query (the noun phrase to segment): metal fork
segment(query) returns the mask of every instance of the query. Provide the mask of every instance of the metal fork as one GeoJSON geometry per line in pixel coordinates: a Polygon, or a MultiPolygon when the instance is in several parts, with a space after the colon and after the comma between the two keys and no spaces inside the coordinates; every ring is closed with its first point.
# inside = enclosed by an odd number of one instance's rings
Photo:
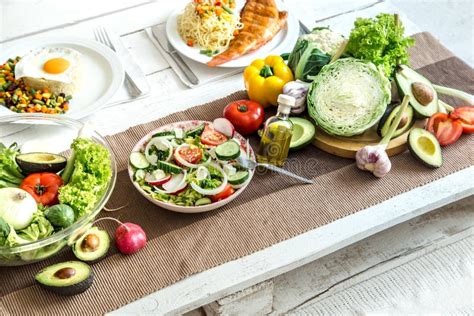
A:
{"type": "MultiPolygon", "coordinates": [[[[115,47],[114,47],[106,30],[102,27],[97,27],[99,28],[94,29],[94,35],[96,40],[101,43],[107,46],[114,51],[116,51],[115,47]]],[[[128,74],[129,73],[125,72],[125,85],[129,92],[130,92],[131,96],[135,97],[139,96],[143,93],[137,86],[128,74]]]]}
{"type": "Polygon", "coordinates": [[[263,167],[267,169],[287,176],[292,177],[301,181],[308,184],[312,184],[314,182],[313,181],[297,175],[284,169],[268,164],[262,163],[258,163],[250,159],[248,159],[242,156],[241,156],[237,158],[237,162],[243,167],[247,169],[254,169],[257,167],[263,167]]]}

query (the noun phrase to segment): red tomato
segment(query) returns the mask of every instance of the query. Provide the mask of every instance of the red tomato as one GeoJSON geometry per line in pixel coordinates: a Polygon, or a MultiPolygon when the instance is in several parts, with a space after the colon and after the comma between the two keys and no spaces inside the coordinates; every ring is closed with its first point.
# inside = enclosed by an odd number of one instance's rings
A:
{"type": "Polygon", "coordinates": [[[221,133],[216,131],[212,128],[207,125],[206,125],[204,130],[201,136],[201,143],[212,146],[216,146],[223,143],[227,141],[228,139],[226,136],[221,133]]]}
{"type": "Polygon", "coordinates": [[[463,133],[474,133],[474,106],[462,106],[464,107],[459,107],[454,109],[454,110],[450,115],[451,118],[459,120],[463,128],[463,133]]]}
{"type": "Polygon", "coordinates": [[[226,106],[223,113],[224,117],[230,121],[234,126],[239,133],[243,135],[248,135],[253,133],[257,131],[263,122],[264,118],[264,108],[258,103],[253,101],[247,100],[240,100],[231,103],[226,106]]]}
{"type": "MultiPolygon", "coordinates": [[[[191,145],[189,146],[183,146],[177,153],[187,162],[193,164],[197,164],[202,158],[202,152],[200,148],[196,146],[191,145]]],[[[179,163],[179,160],[175,162],[179,163]]]]}
{"type": "Polygon", "coordinates": [[[35,173],[30,175],[24,179],[20,186],[20,188],[26,191],[31,195],[32,195],[36,202],[45,206],[53,205],[58,203],[58,191],[59,187],[63,185],[63,181],[61,177],[54,173],[43,172],[45,173],[35,173]]]}
{"type": "Polygon", "coordinates": [[[209,197],[214,202],[216,202],[225,199],[233,194],[235,191],[231,185],[229,184],[227,184],[223,191],[215,195],[209,197]]]}
{"type": "Polygon", "coordinates": [[[442,113],[435,113],[429,118],[426,128],[427,130],[435,135],[441,146],[449,145],[457,141],[462,134],[463,128],[460,121],[451,119],[448,114],[442,113]]]}

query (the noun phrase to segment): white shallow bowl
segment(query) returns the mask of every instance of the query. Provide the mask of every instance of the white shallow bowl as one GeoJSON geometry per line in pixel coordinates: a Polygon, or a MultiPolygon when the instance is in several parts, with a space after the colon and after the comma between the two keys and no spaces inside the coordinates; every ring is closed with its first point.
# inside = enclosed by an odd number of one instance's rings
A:
{"type": "MultiPolygon", "coordinates": [[[[255,51],[244,55],[236,59],[217,66],[224,68],[240,68],[248,66],[254,60],[260,58],[264,58],[268,55],[279,55],[283,53],[290,53],[298,37],[300,28],[298,20],[292,12],[280,1],[276,1],[279,10],[288,12],[287,22],[286,26],[279,31],[269,42],[255,51]]],[[[189,47],[180,36],[178,30],[178,18],[184,11],[185,5],[176,9],[169,17],[166,24],[166,35],[169,42],[178,52],[195,61],[205,64],[211,60],[212,58],[200,53],[201,47],[189,47]]],[[[240,12],[245,3],[243,0],[237,0],[236,11],[240,12]]]]}
{"type": "MultiPolygon", "coordinates": [[[[245,186],[236,190],[234,194],[223,200],[210,204],[199,206],[181,206],[157,200],[151,197],[152,196],[142,189],[138,183],[134,181],[134,171],[129,161],[128,170],[130,179],[137,190],[148,200],[154,204],[171,211],[182,213],[198,213],[207,212],[222,207],[235,199],[242,193],[251,181],[254,173],[250,170],[250,178],[245,186]]],[[[204,123],[208,124],[212,126],[211,122],[196,120],[192,120],[190,121],[182,121],[162,126],[152,131],[142,138],[133,148],[132,152],[143,151],[147,143],[152,137],[152,135],[158,132],[173,130],[175,128],[181,128],[184,130],[189,130],[198,126],[204,123]]],[[[241,135],[235,132],[234,138],[239,140],[241,144],[241,150],[246,153],[248,149],[251,160],[255,160],[255,155],[250,145],[247,149],[247,140],[241,135]]]]}
{"type": "MultiPolygon", "coordinates": [[[[79,119],[90,115],[97,111],[112,98],[117,91],[122,85],[124,78],[124,71],[121,63],[116,54],[108,47],[95,41],[81,38],[72,38],[55,37],[51,38],[38,38],[26,40],[5,51],[0,51],[0,64],[4,63],[8,58],[22,57],[30,52],[40,48],[69,48],[78,51],[81,55],[81,80],[78,90],[72,95],[73,97],[70,102],[70,109],[63,116],[75,119],[79,119]]],[[[13,112],[2,106],[0,110],[0,116],[7,115],[24,115],[22,114],[13,112]]]]}

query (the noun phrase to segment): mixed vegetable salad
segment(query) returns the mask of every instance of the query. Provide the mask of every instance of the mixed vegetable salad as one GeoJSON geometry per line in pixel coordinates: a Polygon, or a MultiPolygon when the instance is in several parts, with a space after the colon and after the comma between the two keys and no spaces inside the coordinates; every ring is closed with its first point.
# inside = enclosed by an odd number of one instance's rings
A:
{"type": "MultiPolygon", "coordinates": [[[[71,145],[72,154],[69,158],[51,153],[22,153],[17,144],[13,144],[8,147],[0,143],[0,247],[13,247],[43,239],[70,226],[80,218],[91,212],[104,193],[112,176],[111,159],[109,151],[103,146],[87,138],[76,138],[71,145]]],[[[27,260],[33,260],[42,254],[40,253],[29,254],[27,260]]]]}
{"type": "Polygon", "coordinates": [[[251,177],[251,171],[245,169],[238,164],[237,159],[242,155],[248,158],[249,153],[238,139],[234,138],[234,127],[225,117],[214,120],[213,124],[204,122],[187,130],[180,128],[155,133],[147,142],[143,149],[130,155],[130,164],[133,169],[133,179],[148,194],[154,199],[164,202],[182,206],[200,206],[210,204],[227,198],[247,184],[251,177]]]}

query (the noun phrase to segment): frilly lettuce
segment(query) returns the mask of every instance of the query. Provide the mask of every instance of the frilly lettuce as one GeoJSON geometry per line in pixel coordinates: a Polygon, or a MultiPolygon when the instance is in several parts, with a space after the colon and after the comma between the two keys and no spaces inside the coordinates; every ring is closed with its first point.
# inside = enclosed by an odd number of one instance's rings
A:
{"type": "Polygon", "coordinates": [[[66,204],[72,207],[75,212],[76,219],[92,211],[95,205],[100,198],[112,176],[110,155],[107,149],[103,146],[88,139],[82,138],[77,138],[71,145],[75,155],[74,170],[71,176],[69,183],[59,189],[59,200],[61,204],[66,204]]]}

